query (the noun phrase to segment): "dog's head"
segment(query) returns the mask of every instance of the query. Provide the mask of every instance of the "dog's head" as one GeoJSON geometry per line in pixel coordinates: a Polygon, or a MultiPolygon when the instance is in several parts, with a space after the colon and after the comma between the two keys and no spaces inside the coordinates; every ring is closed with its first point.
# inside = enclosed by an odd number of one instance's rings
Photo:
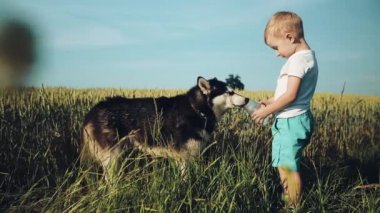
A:
{"type": "Polygon", "coordinates": [[[206,98],[208,106],[211,108],[218,120],[224,114],[227,109],[237,107],[243,107],[248,103],[249,99],[238,94],[234,92],[233,88],[228,87],[226,83],[218,80],[215,78],[207,80],[202,77],[198,77],[197,82],[197,86],[204,97],[206,98]]]}

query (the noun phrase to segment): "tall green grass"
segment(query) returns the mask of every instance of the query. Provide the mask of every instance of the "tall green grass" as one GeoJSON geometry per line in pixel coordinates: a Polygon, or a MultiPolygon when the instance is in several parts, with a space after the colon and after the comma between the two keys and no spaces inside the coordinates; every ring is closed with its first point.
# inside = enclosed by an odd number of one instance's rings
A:
{"type": "MultiPolygon", "coordinates": [[[[190,163],[187,176],[183,177],[180,170],[171,159],[151,158],[138,153],[124,161],[125,171],[116,171],[111,181],[105,181],[98,173],[98,169],[80,165],[78,161],[81,125],[85,114],[95,103],[107,96],[121,95],[131,97],[172,96],[185,92],[180,90],[146,90],[92,89],[84,90],[61,88],[29,88],[18,90],[2,90],[0,97],[0,211],[17,212],[182,212],[277,212],[282,210],[281,189],[278,176],[270,164],[271,158],[271,141],[270,126],[254,126],[244,111],[237,109],[230,110],[222,119],[212,137],[209,146],[201,156],[190,163]]],[[[356,187],[372,183],[379,183],[380,168],[380,97],[374,97],[326,94],[317,94],[312,103],[312,109],[317,125],[312,141],[305,151],[302,172],[305,184],[301,207],[301,211],[320,212],[380,212],[380,188],[358,189],[356,187]]],[[[242,91],[242,95],[259,100],[271,96],[271,93],[242,91]]]]}

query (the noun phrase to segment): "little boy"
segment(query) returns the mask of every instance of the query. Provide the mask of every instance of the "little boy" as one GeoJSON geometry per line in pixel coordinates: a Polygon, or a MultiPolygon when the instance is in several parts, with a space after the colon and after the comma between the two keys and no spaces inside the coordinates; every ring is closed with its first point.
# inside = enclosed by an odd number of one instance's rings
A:
{"type": "Polygon", "coordinates": [[[273,137],[272,146],[272,166],[278,168],[279,173],[283,190],[283,196],[285,201],[295,208],[299,204],[302,187],[300,168],[300,159],[302,155],[302,151],[309,142],[313,131],[314,123],[313,117],[310,111],[310,102],[314,93],[318,76],[318,68],[315,55],[307,43],[304,37],[302,20],[298,15],[292,12],[276,12],[270,19],[266,26],[264,34],[265,43],[270,47],[275,50],[276,55],[287,59],[280,72],[278,79],[274,97],[260,102],[265,106],[256,111],[252,114],[252,118],[255,122],[262,123],[264,119],[270,114],[275,113],[276,118],[272,126],[272,133],[273,137]]]}

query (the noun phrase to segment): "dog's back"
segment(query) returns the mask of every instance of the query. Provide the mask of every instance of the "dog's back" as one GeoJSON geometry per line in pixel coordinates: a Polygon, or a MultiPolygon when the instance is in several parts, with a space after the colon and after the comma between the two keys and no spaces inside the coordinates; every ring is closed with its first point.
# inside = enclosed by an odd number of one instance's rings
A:
{"type": "MultiPolygon", "coordinates": [[[[92,125],[91,137],[98,142],[101,147],[111,147],[115,145],[118,140],[132,132],[138,131],[140,135],[148,145],[155,146],[163,142],[171,142],[174,147],[179,147],[182,140],[186,140],[186,134],[189,137],[194,137],[194,133],[190,133],[190,129],[204,128],[204,120],[192,109],[191,105],[187,99],[186,95],[181,95],[169,98],[165,97],[153,98],[140,98],[132,99],[121,97],[115,97],[109,98],[96,104],[85,117],[84,126],[92,125]],[[158,140],[152,136],[159,136],[162,140],[158,140]]],[[[215,118],[209,116],[209,128],[212,128],[214,123],[215,118]]]]}

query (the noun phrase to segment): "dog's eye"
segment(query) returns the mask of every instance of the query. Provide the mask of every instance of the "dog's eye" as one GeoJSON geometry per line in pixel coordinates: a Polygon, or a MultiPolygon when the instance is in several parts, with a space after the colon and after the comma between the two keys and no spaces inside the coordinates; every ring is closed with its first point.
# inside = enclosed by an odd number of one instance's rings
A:
{"type": "Polygon", "coordinates": [[[231,96],[235,94],[235,92],[233,91],[227,91],[226,93],[231,96]]]}

